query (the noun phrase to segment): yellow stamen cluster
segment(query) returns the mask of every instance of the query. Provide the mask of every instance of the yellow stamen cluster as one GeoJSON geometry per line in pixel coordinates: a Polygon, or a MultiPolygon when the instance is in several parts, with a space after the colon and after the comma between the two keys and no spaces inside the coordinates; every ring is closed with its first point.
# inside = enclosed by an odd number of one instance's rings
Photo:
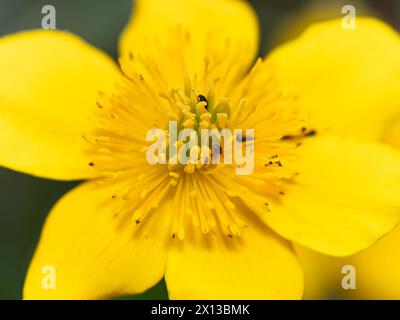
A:
{"type": "MultiPolygon", "coordinates": [[[[213,152],[212,148],[201,146],[201,129],[213,130],[214,129],[221,130],[227,127],[229,123],[229,116],[230,110],[229,99],[224,99],[219,103],[214,106],[212,94],[205,96],[201,94],[196,90],[187,85],[185,89],[175,87],[171,87],[168,91],[168,98],[174,108],[168,115],[169,121],[177,121],[178,128],[178,133],[184,129],[190,129],[197,133],[197,137],[199,137],[199,145],[195,146],[190,149],[190,154],[195,155],[196,163],[190,161],[182,167],[179,163],[181,163],[178,158],[177,164],[169,164],[168,169],[174,171],[182,168],[185,173],[190,174],[203,167],[210,164],[213,152]]],[[[183,142],[178,140],[175,144],[177,151],[183,144],[183,142]]],[[[169,131],[167,135],[169,138],[169,131]]],[[[178,157],[176,155],[171,157],[178,157]]]]}
{"type": "MultiPolygon", "coordinates": [[[[168,87],[157,66],[144,58],[131,56],[131,61],[124,62],[122,66],[125,76],[117,86],[116,92],[112,96],[101,95],[98,102],[99,112],[95,117],[99,128],[84,138],[91,143],[94,156],[89,165],[101,171],[100,185],[113,186],[113,192],[109,199],[119,204],[114,216],[124,222],[128,216],[138,226],[151,214],[171,212],[171,238],[184,239],[190,222],[205,234],[219,232],[230,238],[238,237],[247,224],[242,212],[249,211],[261,215],[269,211],[268,203],[272,197],[279,198],[286,192],[286,182],[298,174],[289,165],[293,158],[293,151],[305,136],[311,135],[312,131],[303,130],[304,123],[293,106],[293,98],[284,91],[278,89],[265,71],[262,62],[258,61],[248,76],[244,78],[236,90],[232,89],[228,82],[220,81],[230,90],[214,89],[215,81],[207,75],[192,77],[193,85],[188,81],[181,87],[168,87]],[[145,152],[148,145],[145,140],[146,134],[151,128],[164,128],[168,142],[169,133],[167,123],[172,120],[178,123],[178,133],[184,129],[192,129],[201,137],[200,129],[219,130],[227,128],[253,129],[257,132],[254,173],[246,176],[235,176],[235,165],[212,165],[212,155],[222,151],[199,145],[192,147],[190,154],[196,154],[203,161],[181,165],[179,159],[173,164],[151,165],[146,161],[145,152]],[[167,207],[162,210],[155,210],[163,205],[167,207]],[[134,67],[138,67],[143,73],[138,73],[134,67]],[[230,95],[229,99],[224,94],[230,95]]],[[[247,138],[241,136],[233,138],[244,143],[247,138]]],[[[175,146],[178,150],[184,143],[178,140],[175,146]]],[[[170,155],[167,150],[166,160],[179,155],[170,155]]]]}

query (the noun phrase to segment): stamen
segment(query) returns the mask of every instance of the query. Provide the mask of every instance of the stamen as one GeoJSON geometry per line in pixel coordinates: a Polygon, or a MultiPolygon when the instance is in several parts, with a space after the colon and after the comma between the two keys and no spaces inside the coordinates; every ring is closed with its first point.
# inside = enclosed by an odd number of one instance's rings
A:
{"type": "MultiPolygon", "coordinates": [[[[99,171],[98,187],[116,185],[109,198],[110,202],[119,204],[115,217],[126,217],[139,229],[144,225],[149,215],[162,215],[155,208],[164,204],[168,198],[173,200],[168,212],[172,212],[171,238],[182,241],[187,235],[190,223],[203,233],[218,232],[232,239],[241,236],[248,224],[246,214],[249,210],[258,215],[268,214],[271,210],[267,204],[273,199],[279,199],[287,195],[286,184],[300,174],[290,166],[295,160],[294,151],[306,137],[312,137],[317,131],[308,128],[295,106],[295,96],[290,89],[282,89],[277,86],[269,66],[259,59],[247,76],[242,77],[247,66],[242,65],[237,69],[232,67],[239,58],[231,53],[234,48],[227,46],[225,56],[210,52],[201,70],[191,74],[183,56],[178,58],[176,68],[185,75],[182,80],[172,84],[165,79],[176,78],[147,57],[133,54],[121,60],[121,67],[125,75],[116,86],[116,92],[111,95],[100,93],[95,115],[97,130],[83,137],[91,146],[93,157],[87,165],[99,171]],[[200,141],[188,151],[189,161],[183,162],[184,154],[169,154],[169,121],[176,121],[178,134],[184,129],[192,129],[199,137],[200,129],[209,129],[211,133],[210,139],[220,139],[221,145],[203,146],[200,141]],[[216,164],[214,160],[224,158],[224,147],[229,142],[237,144],[243,149],[249,141],[255,146],[254,159],[254,171],[251,175],[237,176],[234,170],[246,164],[216,164]],[[154,155],[154,160],[165,159],[165,164],[150,165],[145,158],[149,145],[145,141],[146,133],[154,127],[165,131],[167,150],[154,155]],[[229,140],[221,139],[220,132],[224,129],[241,129],[243,134],[237,134],[229,140]],[[245,129],[253,129],[256,133],[255,137],[244,134],[245,129]]],[[[191,41],[181,30],[178,34],[183,47],[191,41]]],[[[177,151],[185,145],[183,141],[171,142],[177,151]]],[[[170,51],[165,51],[167,57],[176,59],[170,51]]]]}

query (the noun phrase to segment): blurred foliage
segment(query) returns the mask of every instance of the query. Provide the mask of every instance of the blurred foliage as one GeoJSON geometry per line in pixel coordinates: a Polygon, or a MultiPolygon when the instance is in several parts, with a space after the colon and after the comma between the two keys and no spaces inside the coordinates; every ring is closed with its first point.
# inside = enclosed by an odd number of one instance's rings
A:
{"type": "MultiPolygon", "coordinates": [[[[39,237],[46,215],[59,197],[76,184],[39,179],[0,168],[0,299],[21,299],[25,274],[39,237]]],[[[57,11],[57,29],[68,30],[79,35],[89,42],[105,51],[116,59],[118,38],[131,12],[131,0],[110,0],[0,0],[0,36],[28,29],[41,28],[41,7],[47,4],[54,5],[57,11]]],[[[311,22],[341,16],[341,8],[344,3],[354,5],[364,13],[380,17],[398,28],[400,19],[400,1],[396,0],[343,1],[339,0],[250,0],[259,15],[262,36],[260,54],[264,55],[275,46],[298,35],[311,22]]],[[[165,283],[161,282],[144,294],[132,297],[123,297],[123,299],[167,299],[165,283]]]]}
{"type": "Polygon", "coordinates": [[[87,41],[102,49],[115,57],[117,56],[117,46],[119,35],[129,17],[131,10],[131,0],[120,0],[116,1],[108,0],[0,0],[0,36],[18,31],[29,29],[41,28],[41,21],[43,16],[41,10],[44,5],[53,5],[56,9],[56,19],[57,29],[64,30],[68,30],[79,35],[87,41]]]}

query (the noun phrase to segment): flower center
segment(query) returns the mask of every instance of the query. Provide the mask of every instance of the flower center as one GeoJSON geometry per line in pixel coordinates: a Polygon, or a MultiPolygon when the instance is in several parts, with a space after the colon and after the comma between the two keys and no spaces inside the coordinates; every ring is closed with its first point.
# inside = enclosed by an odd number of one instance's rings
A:
{"type": "MultiPolygon", "coordinates": [[[[146,153],[150,163],[168,163],[168,169],[172,172],[182,171],[189,175],[199,169],[210,170],[216,165],[222,164],[239,164],[232,157],[239,154],[236,149],[242,151],[244,143],[253,145],[253,141],[247,141],[241,130],[236,128],[233,132],[229,127],[229,117],[231,110],[229,98],[222,98],[216,103],[212,94],[212,90],[205,96],[187,84],[184,89],[173,87],[169,89],[167,100],[171,101],[172,109],[168,113],[168,126],[163,130],[159,130],[159,136],[156,136],[157,144],[162,145],[161,150],[157,150],[157,154],[146,153]]],[[[252,147],[245,150],[253,152],[252,147]]],[[[244,159],[240,158],[240,163],[244,159]]]]}
{"type": "Polygon", "coordinates": [[[115,216],[121,219],[128,217],[138,226],[145,222],[147,217],[161,212],[155,209],[164,206],[164,212],[171,212],[171,238],[184,239],[190,223],[204,233],[219,232],[231,238],[238,236],[247,225],[245,212],[261,215],[269,211],[268,203],[272,198],[277,199],[285,195],[287,182],[293,180],[298,173],[292,167],[294,152],[305,136],[312,135],[315,131],[306,129],[304,121],[295,108],[295,97],[277,87],[266,66],[259,60],[249,74],[232,83],[210,75],[212,63],[207,61],[204,74],[186,78],[183,86],[170,86],[156,65],[142,58],[136,66],[132,59],[121,64],[125,77],[116,85],[116,91],[111,95],[101,94],[98,101],[98,112],[96,116],[96,130],[84,136],[91,144],[93,159],[89,164],[100,172],[98,183],[113,188],[109,199],[118,203],[115,216]],[[166,145],[154,153],[155,163],[150,164],[147,158],[150,146],[146,139],[148,132],[155,128],[161,130],[167,139],[166,145]],[[205,146],[204,141],[213,138],[212,134],[201,140],[203,129],[220,134],[225,130],[232,130],[230,136],[224,136],[217,148],[211,143],[205,146]],[[249,162],[236,156],[253,154],[251,174],[238,174],[237,168],[246,168],[249,162]],[[181,155],[178,149],[188,141],[193,133],[200,138],[181,155]],[[235,157],[230,162],[224,148],[229,145],[239,145],[234,151],[235,157]],[[171,121],[176,124],[176,140],[172,138],[171,121]],[[186,129],[191,133],[184,138],[179,139],[186,129]],[[257,135],[249,136],[245,130],[253,130],[257,135]],[[171,152],[171,144],[177,148],[178,152],[171,152]],[[247,150],[247,146],[255,146],[254,151],[247,150]],[[212,160],[220,155],[219,164],[212,160]],[[187,156],[186,161],[180,161],[181,156],[187,156]]]}

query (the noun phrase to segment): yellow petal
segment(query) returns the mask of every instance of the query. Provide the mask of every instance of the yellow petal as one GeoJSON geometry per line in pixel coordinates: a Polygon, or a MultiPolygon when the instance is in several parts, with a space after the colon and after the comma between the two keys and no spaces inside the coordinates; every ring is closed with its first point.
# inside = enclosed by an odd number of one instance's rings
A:
{"type": "Polygon", "coordinates": [[[166,280],[170,299],[297,299],[301,298],[303,287],[302,271],[288,243],[282,239],[258,221],[253,221],[247,228],[242,231],[240,237],[232,239],[222,236],[220,232],[205,235],[197,228],[190,230],[183,241],[174,238],[168,257],[166,280]]]}
{"type": "Polygon", "coordinates": [[[329,255],[340,256],[350,255],[371,245],[379,238],[392,230],[400,220],[400,152],[389,146],[369,143],[360,143],[327,137],[320,137],[311,139],[299,148],[299,157],[292,166],[299,174],[295,182],[289,186],[287,191],[278,202],[271,204],[271,213],[264,216],[265,221],[277,232],[288,239],[315,250],[329,255]]]}
{"type": "Polygon", "coordinates": [[[400,227],[397,227],[392,233],[381,239],[375,244],[366,250],[348,258],[348,263],[353,265],[356,269],[357,281],[357,289],[344,292],[348,297],[360,299],[400,299],[400,253],[399,249],[400,241],[400,227]]]}
{"type": "MultiPolygon", "coordinates": [[[[370,247],[357,254],[344,258],[337,258],[318,253],[314,251],[298,245],[293,246],[303,267],[305,275],[305,286],[304,299],[326,299],[333,296],[340,297],[362,299],[400,299],[400,251],[398,250],[400,242],[400,227],[398,226],[390,233],[378,241],[370,247]],[[356,290],[344,290],[341,285],[342,280],[345,275],[342,271],[342,267],[348,265],[354,265],[356,272],[356,290]]],[[[400,147],[400,118],[390,123],[384,135],[384,142],[391,144],[396,147],[400,147]]]]}
{"type": "MultiPolygon", "coordinates": [[[[342,273],[342,268],[350,264],[351,256],[340,258],[322,254],[294,243],[293,248],[304,270],[304,292],[303,299],[310,300],[330,299],[342,297],[345,292],[342,286],[342,280],[346,275],[348,271],[342,273]]],[[[359,284],[357,280],[358,276],[356,269],[356,288],[359,284]]]]}
{"type": "Polygon", "coordinates": [[[383,135],[383,137],[382,141],[391,145],[399,149],[400,149],[400,116],[398,116],[388,123],[387,127],[383,135]]]}
{"type": "Polygon", "coordinates": [[[338,133],[342,135],[360,138],[367,140],[375,140],[382,137],[383,131],[389,120],[399,114],[400,86],[400,35],[390,27],[382,22],[371,18],[356,18],[356,29],[344,29],[340,19],[315,24],[305,31],[301,37],[275,50],[268,59],[274,66],[278,80],[285,86],[294,86],[303,109],[309,112],[312,122],[318,129],[338,133]]]}
{"type": "MultiPolygon", "coordinates": [[[[169,85],[182,85],[186,74],[192,74],[205,70],[205,58],[210,59],[209,69],[218,69],[220,64],[229,56],[231,59],[236,58],[236,64],[230,64],[231,69],[240,65],[240,71],[243,73],[248,69],[258,50],[258,40],[259,36],[257,16],[246,2],[241,0],[137,0],[131,20],[124,31],[120,40],[120,51],[122,56],[132,53],[150,57],[150,61],[156,64],[162,75],[167,78],[169,85]]],[[[225,76],[232,72],[226,70],[225,76]]]]}
{"type": "MultiPolygon", "coordinates": [[[[357,273],[357,290],[344,292],[349,297],[361,299],[400,299],[400,253],[399,249],[400,241],[400,227],[396,227],[396,229],[369,248],[356,255],[349,257],[348,262],[356,267],[357,273]]],[[[400,149],[400,119],[396,118],[390,125],[385,135],[384,141],[400,149]]]]}
{"type": "Polygon", "coordinates": [[[90,158],[86,153],[87,145],[81,136],[88,124],[88,116],[95,107],[98,90],[110,90],[118,71],[111,59],[75,36],[64,32],[54,31],[30,31],[0,38],[0,138],[1,142],[0,165],[26,173],[42,177],[58,179],[79,179],[91,176],[94,172],[88,165],[90,158]]]}
{"type": "Polygon", "coordinates": [[[147,289],[158,282],[164,274],[168,243],[170,238],[168,225],[170,216],[166,210],[163,214],[156,212],[145,219],[142,224],[137,225],[124,215],[117,215],[121,199],[111,199],[115,188],[98,186],[91,182],[82,185],[73,190],[61,199],[52,210],[44,228],[39,245],[29,268],[24,289],[24,299],[75,299],[106,298],[119,295],[139,293],[147,289]],[[51,277],[55,273],[55,288],[50,287],[53,283],[51,277]]]}
{"type": "Polygon", "coordinates": [[[321,254],[303,247],[295,246],[295,251],[301,262],[305,273],[305,292],[304,297],[307,299],[324,299],[335,296],[350,299],[400,299],[400,253],[398,249],[400,242],[400,227],[396,227],[395,230],[376,242],[375,244],[357,254],[344,258],[337,258],[321,254]],[[343,277],[347,274],[342,272],[342,268],[348,265],[354,266],[356,288],[353,290],[349,289],[345,290],[341,285],[343,277]]]}

